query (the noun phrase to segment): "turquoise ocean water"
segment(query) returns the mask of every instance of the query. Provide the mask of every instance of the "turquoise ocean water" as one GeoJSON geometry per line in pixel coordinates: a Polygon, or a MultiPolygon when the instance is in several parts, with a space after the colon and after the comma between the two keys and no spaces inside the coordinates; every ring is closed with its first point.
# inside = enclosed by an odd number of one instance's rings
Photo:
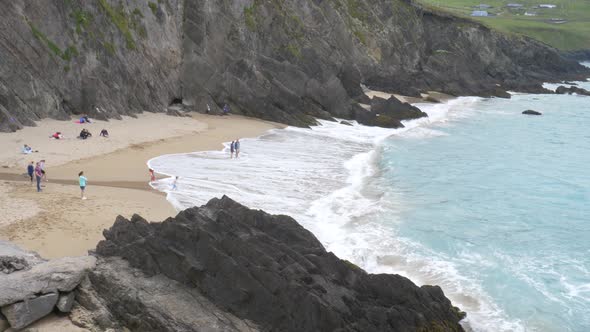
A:
{"type": "MultiPolygon", "coordinates": [[[[167,199],[179,209],[203,204],[212,197],[226,194],[248,206],[291,215],[316,235],[328,249],[370,271],[403,274],[418,284],[438,284],[453,302],[467,312],[466,329],[477,331],[590,331],[590,97],[574,96],[517,94],[511,99],[460,98],[445,104],[417,105],[429,114],[429,118],[405,123],[406,129],[390,130],[355,125],[351,127],[323,121],[321,126],[310,129],[290,128],[272,131],[258,138],[242,140],[242,154],[239,160],[229,160],[227,143],[224,150],[162,156],[151,160],[148,164],[160,173],[179,176],[178,189],[171,191],[171,179],[160,180],[152,186],[168,193],[167,199]],[[526,108],[542,111],[541,117],[521,115],[526,108]]],[[[590,89],[590,82],[581,86],[590,89]]]]}

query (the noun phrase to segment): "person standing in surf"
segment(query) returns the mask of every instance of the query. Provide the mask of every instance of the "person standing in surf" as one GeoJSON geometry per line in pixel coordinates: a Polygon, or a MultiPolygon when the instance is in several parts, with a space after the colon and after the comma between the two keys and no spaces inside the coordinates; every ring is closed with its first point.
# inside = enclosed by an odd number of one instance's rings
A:
{"type": "Polygon", "coordinates": [[[150,182],[152,182],[156,181],[156,176],[155,178],[154,170],[150,168],[149,170],[150,178],[150,182]]]}
{"type": "Polygon", "coordinates": [[[174,180],[173,181],[171,189],[173,191],[177,189],[177,182],[179,178],[179,176],[176,176],[174,180]]]}
{"type": "Polygon", "coordinates": [[[231,144],[230,145],[230,159],[233,159],[233,157],[235,149],[235,141],[232,140],[231,144]]]}
{"type": "Polygon", "coordinates": [[[236,139],[234,146],[235,146],[235,152],[236,158],[238,158],[240,150],[240,143],[239,139],[236,139]]]}
{"type": "Polygon", "coordinates": [[[85,190],[87,183],[87,179],[84,175],[84,173],[82,170],[79,174],[79,184],[81,191],[81,198],[82,200],[86,200],[87,199],[85,196],[85,190]]]}

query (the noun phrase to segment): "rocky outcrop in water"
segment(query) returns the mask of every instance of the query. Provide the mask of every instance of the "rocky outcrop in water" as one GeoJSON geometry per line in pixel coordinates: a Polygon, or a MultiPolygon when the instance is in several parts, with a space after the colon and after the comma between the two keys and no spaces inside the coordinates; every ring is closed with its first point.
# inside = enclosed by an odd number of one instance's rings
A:
{"type": "Polygon", "coordinates": [[[522,112],[522,114],[527,115],[542,115],[542,113],[537,111],[531,110],[526,110],[522,112]]]}
{"type": "Polygon", "coordinates": [[[578,95],[590,96],[590,91],[587,90],[576,86],[567,87],[563,86],[559,86],[556,90],[555,93],[560,94],[574,94],[574,93],[578,95]]]}
{"type": "Polygon", "coordinates": [[[421,8],[408,0],[338,0],[330,1],[298,0],[274,1],[244,0],[226,1],[196,0],[192,1],[170,0],[147,2],[102,0],[92,1],[16,1],[3,1],[0,17],[0,131],[14,131],[43,118],[68,119],[71,114],[87,114],[95,118],[115,118],[144,111],[164,113],[170,104],[180,105],[187,110],[204,112],[208,103],[215,114],[226,103],[231,106],[232,112],[302,126],[314,123],[314,118],[338,117],[352,119],[359,102],[368,103],[359,85],[363,83],[371,88],[415,96],[424,91],[436,90],[454,95],[505,96],[506,89],[526,91],[540,89],[539,82],[588,77],[588,69],[563,58],[553,49],[527,38],[503,35],[474,22],[421,8]]]}
{"type": "Polygon", "coordinates": [[[376,126],[388,128],[402,128],[405,126],[400,122],[403,120],[410,120],[428,116],[427,114],[415,106],[402,102],[392,95],[389,99],[385,99],[376,96],[372,98],[369,111],[361,107],[357,107],[355,113],[355,117],[359,123],[369,126],[376,126]]]}
{"type": "Polygon", "coordinates": [[[205,327],[212,331],[412,331],[420,330],[463,331],[459,323],[464,314],[454,307],[437,286],[417,286],[400,275],[370,274],[326,251],[317,239],[290,217],[268,214],[262,211],[249,209],[228,198],[213,199],[205,206],[186,210],[160,223],[149,223],[137,215],[129,220],[119,217],[111,229],[104,232],[105,240],[99,243],[96,250],[98,265],[89,275],[88,281],[80,287],[78,299],[81,305],[77,317],[85,317],[86,324],[96,324],[102,328],[120,328],[124,326],[134,331],[199,331],[205,327]]]}

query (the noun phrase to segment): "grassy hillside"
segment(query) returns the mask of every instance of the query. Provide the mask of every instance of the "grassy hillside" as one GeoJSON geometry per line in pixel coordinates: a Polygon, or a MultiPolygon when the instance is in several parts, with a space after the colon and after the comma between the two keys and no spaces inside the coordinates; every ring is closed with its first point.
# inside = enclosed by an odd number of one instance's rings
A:
{"type": "Polygon", "coordinates": [[[470,16],[476,5],[483,4],[489,5],[493,7],[485,10],[493,16],[485,17],[471,17],[489,26],[505,32],[522,34],[532,37],[564,51],[590,49],[590,0],[540,0],[536,1],[524,0],[418,0],[427,6],[432,7],[464,16],[470,16]],[[553,4],[558,7],[552,9],[544,8],[535,8],[540,4],[553,4]],[[505,6],[509,3],[523,4],[523,8],[509,8],[505,6]],[[550,19],[562,19],[567,22],[558,24],[552,23],[550,19]],[[528,16],[524,13],[535,14],[535,16],[528,16]]]}

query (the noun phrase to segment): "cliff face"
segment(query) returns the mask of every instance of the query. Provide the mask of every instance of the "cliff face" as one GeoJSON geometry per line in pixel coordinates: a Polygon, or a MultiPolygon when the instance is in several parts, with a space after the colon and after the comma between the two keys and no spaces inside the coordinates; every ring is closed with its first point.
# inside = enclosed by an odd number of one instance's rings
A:
{"type": "Polygon", "coordinates": [[[77,300],[80,304],[89,325],[98,324],[102,329],[111,328],[119,331],[123,326],[135,331],[350,331],[463,331],[459,323],[464,314],[454,307],[438,286],[417,286],[400,275],[370,274],[326,251],[313,235],[288,216],[270,215],[262,211],[249,209],[228,198],[213,199],[204,207],[188,209],[161,223],[149,223],[137,215],[130,220],[119,217],[112,228],[104,232],[105,240],[98,244],[96,252],[98,259],[97,267],[89,273],[89,282],[81,286],[77,300]]]}
{"type": "Polygon", "coordinates": [[[423,10],[404,0],[286,0],[282,1],[244,0],[223,1],[205,0],[159,0],[140,2],[131,0],[57,1],[2,1],[0,19],[0,131],[15,130],[44,117],[64,119],[73,114],[87,113],[100,119],[147,111],[161,111],[171,103],[183,103],[188,109],[203,111],[207,102],[216,110],[225,103],[231,104],[233,112],[299,125],[313,123],[313,117],[327,118],[334,115],[349,118],[353,117],[351,102],[362,99],[361,82],[375,88],[415,95],[421,91],[436,90],[453,94],[493,95],[504,89],[534,90],[539,82],[579,78],[589,72],[574,62],[563,59],[556,51],[529,39],[504,36],[472,22],[423,10]]]}

